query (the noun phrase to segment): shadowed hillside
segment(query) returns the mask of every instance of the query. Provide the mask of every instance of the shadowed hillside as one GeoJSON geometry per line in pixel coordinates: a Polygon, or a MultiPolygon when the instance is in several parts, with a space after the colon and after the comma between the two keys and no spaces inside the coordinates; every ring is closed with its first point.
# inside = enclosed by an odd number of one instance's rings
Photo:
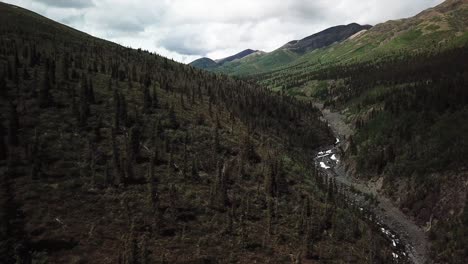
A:
{"type": "Polygon", "coordinates": [[[324,176],[300,160],[320,145],[334,143],[327,125],[319,120],[320,112],[308,103],[263,88],[258,85],[198,70],[146,51],[129,49],[85,34],[54,22],[24,9],[0,3],[0,190],[0,258],[2,263],[256,263],[344,262],[351,263],[388,263],[393,261],[390,243],[359,209],[350,203],[351,199],[335,181],[324,176]]]}

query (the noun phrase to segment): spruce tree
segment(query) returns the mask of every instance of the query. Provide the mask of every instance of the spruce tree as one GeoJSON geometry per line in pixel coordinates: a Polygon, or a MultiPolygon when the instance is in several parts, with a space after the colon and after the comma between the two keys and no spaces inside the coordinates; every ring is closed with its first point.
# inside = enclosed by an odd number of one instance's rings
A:
{"type": "Polygon", "coordinates": [[[8,125],[8,144],[11,146],[18,146],[19,143],[18,136],[19,123],[16,108],[16,106],[12,103],[9,104],[10,108],[10,113],[8,125]]]}
{"type": "Polygon", "coordinates": [[[50,106],[51,104],[51,97],[50,92],[52,84],[51,83],[50,76],[48,68],[45,72],[44,80],[40,88],[39,95],[39,105],[41,108],[45,108],[50,106]]]}
{"type": "Polygon", "coordinates": [[[151,108],[153,103],[153,101],[151,97],[150,92],[148,87],[144,87],[143,100],[143,112],[145,113],[149,113],[151,112],[151,108]]]}
{"type": "Polygon", "coordinates": [[[7,93],[7,84],[5,78],[6,80],[6,76],[4,72],[3,72],[1,76],[0,74],[0,98],[2,97],[6,97],[7,93]]]}
{"type": "Polygon", "coordinates": [[[118,183],[122,185],[125,181],[125,175],[122,166],[119,148],[117,144],[116,131],[115,129],[112,129],[112,147],[113,161],[114,175],[118,175],[118,183]]]}
{"type": "Polygon", "coordinates": [[[156,86],[153,86],[153,90],[152,103],[152,107],[154,108],[158,108],[159,106],[159,102],[157,93],[156,86]]]}
{"type": "Polygon", "coordinates": [[[30,176],[32,180],[36,180],[36,179],[40,178],[41,174],[42,166],[42,161],[41,144],[39,136],[36,129],[32,150],[31,153],[31,176],[30,176]]]}
{"type": "Polygon", "coordinates": [[[80,97],[80,115],[79,120],[80,126],[86,126],[88,117],[90,116],[90,107],[91,97],[94,97],[94,95],[91,96],[91,94],[88,81],[87,81],[85,76],[83,76],[81,84],[80,97]]]}
{"type": "Polygon", "coordinates": [[[120,117],[121,111],[121,107],[120,96],[117,90],[118,89],[114,89],[114,94],[113,98],[114,104],[114,129],[118,130],[120,128],[120,124],[121,116],[120,117]]]}
{"type": "Polygon", "coordinates": [[[8,149],[6,144],[5,143],[4,136],[5,138],[5,132],[3,127],[0,121],[0,160],[6,160],[8,156],[8,149]]]}

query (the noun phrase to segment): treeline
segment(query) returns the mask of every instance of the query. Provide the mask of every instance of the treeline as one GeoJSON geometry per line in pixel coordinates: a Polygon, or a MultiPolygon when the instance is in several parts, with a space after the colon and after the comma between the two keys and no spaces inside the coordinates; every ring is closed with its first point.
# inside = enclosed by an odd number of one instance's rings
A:
{"type": "MultiPolygon", "coordinates": [[[[285,80],[279,82],[285,92],[291,87],[303,87],[312,80],[320,80],[328,83],[325,93],[325,106],[341,109],[348,108],[357,133],[351,138],[348,159],[356,161],[356,168],[361,177],[380,175],[385,175],[384,188],[388,195],[398,200],[400,205],[421,224],[440,219],[446,219],[431,229],[431,236],[434,241],[433,256],[442,262],[461,263],[467,258],[466,252],[463,248],[466,243],[462,235],[466,233],[468,224],[464,218],[466,200],[456,204],[443,202],[447,199],[442,197],[461,195],[460,190],[442,191],[448,186],[462,184],[466,170],[466,159],[468,155],[468,71],[468,47],[415,54],[402,54],[373,61],[333,66],[311,71],[296,71],[285,80]],[[405,190],[400,188],[401,184],[406,184],[405,190]],[[457,213],[451,214],[450,209],[457,213]]],[[[270,76],[265,80],[258,81],[274,86],[273,82],[278,76],[270,76]]]]}

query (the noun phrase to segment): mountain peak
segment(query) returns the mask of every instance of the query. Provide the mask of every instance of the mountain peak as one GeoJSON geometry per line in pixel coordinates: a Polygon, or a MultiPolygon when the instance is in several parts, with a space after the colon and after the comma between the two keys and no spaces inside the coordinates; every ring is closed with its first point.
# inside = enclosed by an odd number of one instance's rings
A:
{"type": "Polygon", "coordinates": [[[329,28],[317,33],[300,40],[295,40],[288,43],[280,48],[281,49],[289,50],[298,53],[305,53],[317,49],[321,48],[326,47],[336,42],[340,42],[346,39],[363,30],[369,29],[373,26],[367,25],[361,25],[356,23],[352,23],[347,25],[341,25],[329,28]]]}
{"type": "Polygon", "coordinates": [[[213,60],[209,58],[204,57],[196,60],[190,63],[191,66],[203,69],[211,69],[224,64],[225,63],[244,58],[255,53],[262,52],[258,50],[248,49],[246,49],[234,55],[221,59],[217,60],[213,60]]]}
{"type": "Polygon", "coordinates": [[[216,60],[217,63],[221,65],[225,63],[233,61],[239,59],[243,58],[251,54],[258,52],[258,50],[246,49],[236,54],[222,59],[216,60]]]}
{"type": "Polygon", "coordinates": [[[189,64],[190,65],[197,68],[204,69],[210,69],[216,67],[218,64],[216,62],[209,58],[204,57],[199,59],[198,59],[194,61],[189,64]]]}

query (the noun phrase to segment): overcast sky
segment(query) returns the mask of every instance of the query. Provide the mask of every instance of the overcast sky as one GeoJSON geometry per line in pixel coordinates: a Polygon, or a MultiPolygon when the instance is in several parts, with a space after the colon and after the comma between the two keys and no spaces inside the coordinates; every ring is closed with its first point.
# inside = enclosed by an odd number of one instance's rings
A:
{"type": "Polygon", "coordinates": [[[12,3],[39,13],[47,17],[98,37],[110,40],[126,46],[145,49],[186,63],[203,56],[218,59],[234,54],[248,48],[271,51],[294,39],[300,39],[329,27],[354,22],[373,25],[392,19],[397,19],[412,16],[427,8],[443,2],[443,0],[7,0],[3,2],[12,3]]]}

